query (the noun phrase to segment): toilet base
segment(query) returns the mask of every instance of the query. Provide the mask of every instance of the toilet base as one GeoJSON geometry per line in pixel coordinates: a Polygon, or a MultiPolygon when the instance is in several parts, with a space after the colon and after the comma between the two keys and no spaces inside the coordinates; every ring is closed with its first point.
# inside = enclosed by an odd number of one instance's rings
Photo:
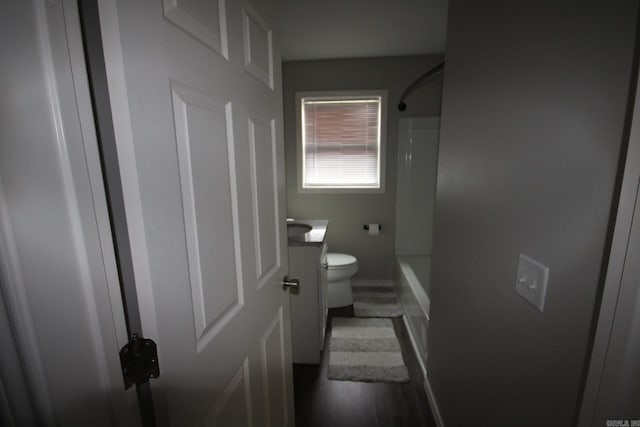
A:
{"type": "Polygon", "coordinates": [[[327,283],[328,288],[327,295],[327,304],[329,308],[334,308],[348,306],[353,304],[353,301],[351,285],[351,279],[340,281],[327,283]]]}

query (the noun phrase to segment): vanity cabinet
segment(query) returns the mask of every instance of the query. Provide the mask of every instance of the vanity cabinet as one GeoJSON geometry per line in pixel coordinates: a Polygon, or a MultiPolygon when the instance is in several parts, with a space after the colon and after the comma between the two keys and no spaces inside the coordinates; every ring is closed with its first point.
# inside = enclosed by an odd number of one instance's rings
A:
{"type": "Polygon", "coordinates": [[[288,250],[289,262],[289,275],[300,280],[299,294],[290,294],[290,302],[293,363],[308,364],[316,364],[320,363],[324,340],[328,309],[327,304],[327,264],[326,260],[327,244],[311,245],[289,246],[288,250]]]}

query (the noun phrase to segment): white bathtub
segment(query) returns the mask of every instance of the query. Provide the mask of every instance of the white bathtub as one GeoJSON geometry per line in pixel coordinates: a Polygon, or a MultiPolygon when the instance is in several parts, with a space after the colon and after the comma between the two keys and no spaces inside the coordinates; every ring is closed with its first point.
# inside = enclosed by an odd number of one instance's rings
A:
{"type": "Polygon", "coordinates": [[[399,299],[404,311],[404,320],[424,373],[426,373],[427,347],[427,338],[429,323],[430,301],[428,294],[430,286],[431,256],[397,255],[396,283],[399,299]]]}

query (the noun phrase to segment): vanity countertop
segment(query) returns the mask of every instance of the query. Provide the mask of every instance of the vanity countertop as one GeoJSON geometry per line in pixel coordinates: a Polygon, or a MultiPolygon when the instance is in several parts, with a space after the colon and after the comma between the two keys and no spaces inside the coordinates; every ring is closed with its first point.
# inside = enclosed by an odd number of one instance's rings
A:
{"type": "Polygon", "coordinates": [[[328,225],[329,220],[297,220],[287,222],[287,224],[306,224],[313,228],[309,231],[300,235],[288,237],[288,246],[321,246],[325,242],[328,225]]]}

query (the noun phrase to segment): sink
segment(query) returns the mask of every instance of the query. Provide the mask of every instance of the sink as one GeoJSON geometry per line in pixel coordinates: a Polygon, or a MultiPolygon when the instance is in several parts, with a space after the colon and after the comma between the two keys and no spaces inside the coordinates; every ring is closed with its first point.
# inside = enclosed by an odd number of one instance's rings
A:
{"type": "Polygon", "coordinates": [[[305,224],[296,224],[288,223],[287,226],[287,236],[289,237],[293,237],[300,236],[312,230],[313,227],[309,225],[305,224]]]}

